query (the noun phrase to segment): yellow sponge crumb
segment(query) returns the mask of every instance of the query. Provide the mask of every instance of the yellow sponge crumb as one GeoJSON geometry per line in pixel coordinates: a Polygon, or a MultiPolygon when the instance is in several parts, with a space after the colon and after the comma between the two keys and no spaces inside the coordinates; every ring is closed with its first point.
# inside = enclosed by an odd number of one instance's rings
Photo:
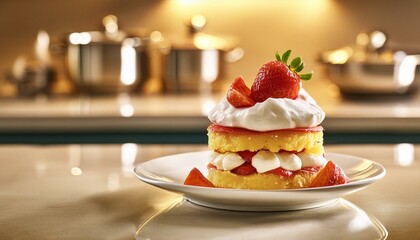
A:
{"type": "Polygon", "coordinates": [[[243,176],[234,174],[229,171],[218,170],[213,168],[209,168],[208,179],[217,187],[225,188],[248,189],[288,189],[308,187],[317,173],[318,172],[302,172],[301,174],[297,174],[290,178],[286,178],[280,175],[268,173],[254,173],[249,175],[243,176]]]}
{"type": "Polygon", "coordinates": [[[223,153],[226,152],[235,152],[249,150],[249,151],[268,150],[272,152],[279,152],[280,150],[301,152],[301,151],[309,153],[321,155],[324,153],[323,140],[323,130],[312,132],[288,131],[281,131],[273,133],[272,132],[264,133],[234,134],[226,132],[214,132],[209,128],[208,136],[209,140],[208,143],[210,149],[223,153]]]}

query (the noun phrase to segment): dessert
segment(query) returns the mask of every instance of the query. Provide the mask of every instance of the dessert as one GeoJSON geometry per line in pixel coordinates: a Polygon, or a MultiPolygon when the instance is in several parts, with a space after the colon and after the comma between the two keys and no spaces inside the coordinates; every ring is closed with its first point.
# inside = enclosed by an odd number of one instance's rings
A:
{"type": "Polygon", "coordinates": [[[313,73],[301,74],[304,64],[300,57],[294,58],[289,64],[288,59],[292,51],[288,50],[283,54],[276,53],[276,60],[264,64],[259,70],[251,88],[246,85],[244,79],[240,76],[235,79],[226,94],[208,115],[211,123],[208,129],[208,144],[211,151],[208,166],[208,179],[215,187],[245,189],[285,189],[326,186],[346,183],[348,180],[341,168],[331,161],[324,159],[323,130],[321,123],[326,115],[312,97],[302,88],[301,80],[310,80],[313,73]]]}

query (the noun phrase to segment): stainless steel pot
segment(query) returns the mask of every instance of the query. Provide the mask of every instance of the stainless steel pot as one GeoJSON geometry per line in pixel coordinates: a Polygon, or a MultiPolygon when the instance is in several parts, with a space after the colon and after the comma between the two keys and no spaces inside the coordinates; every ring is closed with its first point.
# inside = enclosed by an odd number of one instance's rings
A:
{"type": "Polygon", "coordinates": [[[354,93],[377,94],[404,94],[417,89],[420,78],[420,69],[415,67],[420,63],[420,55],[406,55],[394,63],[377,63],[355,62],[350,62],[339,64],[328,63],[326,64],[330,80],[338,86],[343,93],[354,93]]]}
{"type": "Polygon", "coordinates": [[[102,32],[98,31],[86,32],[75,32],[69,35],[68,39],[67,54],[67,68],[70,78],[74,81],[81,92],[105,94],[110,93],[114,93],[123,91],[127,92],[138,92],[142,86],[151,76],[151,59],[149,39],[147,37],[135,36],[130,36],[126,33],[119,30],[115,17],[111,15],[104,18],[104,24],[106,31],[102,32]]]}
{"type": "Polygon", "coordinates": [[[356,45],[349,46],[334,50],[325,52],[321,56],[321,61],[325,64],[330,80],[339,87],[340,91],[344,93],[357,94],[404,94],[416,90],[420,82],[420,69],[416,67],[420,62],[420,55],[414,55],[408,54],[402,51],[393,51],[384,47],[386,35],[379,31],[374,31],[368,33],[364,32],[358,35],[356,45]]]}
{"type": "Polygon", "coordinates": [[[166,68],[164,76],[165,91],[172,93],[181,93],[205,91],[213,89],[216,82],[223,80],[225,76],[226,69],[224,57],[225,53],[221,50],[217,49],[179,49],[173,48],[167,56],[166,61],[166,68]]]}
{"type": "Polygon", "coordinates": [[[226,73],[227,62],[235,62],[242,58],[243,54],[243,50],[239,48],[235,48],[232,40],[225,37],[219,37],[203,33],[201,30],[205,24],[205,18],[201,15],[196,15],[191,20],[189,26],[189,34],[185,37],[181,39],[172,39],[170,51],[165,57],[164,72],[163,74],[165,91],[169,93],[190,93],[216,91],[220,90],[226,73]]]}

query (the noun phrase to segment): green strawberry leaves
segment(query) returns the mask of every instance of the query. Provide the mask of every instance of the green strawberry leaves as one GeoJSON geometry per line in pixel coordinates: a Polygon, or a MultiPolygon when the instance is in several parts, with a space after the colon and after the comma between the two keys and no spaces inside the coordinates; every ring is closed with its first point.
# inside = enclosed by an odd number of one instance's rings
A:
{"type": "Polygon", "coordinates": [[[298,74],[301,80],[309,80],[312,78],[313,72],[302,74],[300,73],[303,69],[305,65],[304,64],[302,61],[301,57],[297,57],[292,60],[288,66],[288,60],[291,54],[291,50],[289,49],[281,55],[280,54],[278,51],[275,54],[277,60],[287,65],[290,70],[298,74]]]}
{"type": "Polygon", "coordinates": [[[313,72],[309,72],[311,73],[302,74],[298,74],[301,80],[306,80],[304,81],[309,80],[312,78],[313,72]]]}

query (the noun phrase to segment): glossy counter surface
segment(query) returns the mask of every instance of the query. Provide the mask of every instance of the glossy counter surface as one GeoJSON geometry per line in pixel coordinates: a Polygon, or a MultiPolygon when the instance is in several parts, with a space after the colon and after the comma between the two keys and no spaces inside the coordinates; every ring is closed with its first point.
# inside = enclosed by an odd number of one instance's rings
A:
{"type": "Polygon", "coordinates": [[[382,164],[387,170],[387,174],[384,178],[360,191],[349,195],[332,204],[319,208],[309,210],[286,212],[241,212],[218,210],[198,206],[182,200],[182,196],[147,185],[134,177],[132,170],[135,165],[153,158],[170,154],[207,149],[206,145],[143,145],[126,144],[122,145],[55,145],[51,146],[21,145],[0,146],[0,239],[206,239],[274,239],[284,235],[289,239],[383,239],[387,237],[391,239],[416,239],[420,237],[420,198],[417,192],[420,187],[420,146],[408,144],[388,145],[344,145],[326,146],[326,151],[353,155],[367,158],[382,164]]]}
{"type": "MultiPolygon", "coordinates": [[[[31,144],[108,143],[117,143],[132,142],[146,144],[203,144],[207,143],[206,130],[210,122],[206,115],[220,99],[222,95],[134,95],[121,94],[117,96],[107,96],[60,98],[50,98],[40,97],[33,99],[5,100],[0,101],[0,143],[31,144]]],[[[420,143],[420,94],[390,98],[382,98],[351,100],[332,93],[324,94],[314,91],[313,96],[326,113],[326,118],[322,124],[327,134],[324,142],[333,144],[342,143],[397,143],[401,142],[420,143]]]]}
{"type": "MultiPolygon", "coordinates": [[[[53,98],[39,97],[34,99],[0,100],[0,133],[14,132],[33,133],[50,131],[63,132],[124,132],[137,131],[141,132],[162,131],[174,132],[191,131],[198,131],[203,132],[209,124],[207,114],[220,99],[223,95],[148,95],[146,96],[121,94],[117,96],[102,96],[90,97],[86,96],[66,98],[53,98]]],[[[341,96],[328,91],[324,94],[317,91],[309,91],[326,113],[326,118],[322,125],[331,132],[351,132],[355,131],[364,132],[420,132],[420,94],[388,98],[379,97],[355,100],[350,100],[341,96]]]]}

